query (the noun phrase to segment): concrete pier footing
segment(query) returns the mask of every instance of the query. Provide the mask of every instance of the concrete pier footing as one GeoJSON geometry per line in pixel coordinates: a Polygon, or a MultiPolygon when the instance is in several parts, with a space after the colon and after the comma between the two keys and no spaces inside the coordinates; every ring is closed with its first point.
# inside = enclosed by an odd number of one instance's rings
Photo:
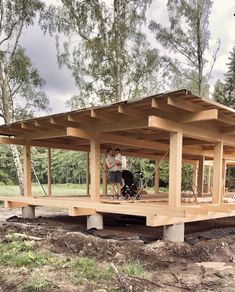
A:
{"type": "Polygon", "coordinates": [[[87,229],[95,228],[99,230],[102,229],[103,229],[103,216],[100,214],[93,214],[95,215],[91,215],[87,216],[87,229]]]}
{"type": "Polygon", "coordinates": [[[180,223],[178,224],[168,225],[164,226],[163,233],[163,240],[166,240],[174,242],[184,242],[184,223],[180,223]]]}
{"type": "Polygon", "coordinates": [[[26,206],[28,207],[23,207],[22,210],[22,217],[25,219],[35,219],[35,206],[26,206]]]}

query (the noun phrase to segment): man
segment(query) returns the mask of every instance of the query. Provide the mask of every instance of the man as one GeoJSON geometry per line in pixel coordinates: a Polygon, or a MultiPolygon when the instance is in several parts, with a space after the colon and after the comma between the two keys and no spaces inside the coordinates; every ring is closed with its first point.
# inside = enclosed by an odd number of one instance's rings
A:
{"type": "Polygon", "coordinates": [[[114,188],[116,184],[117,186],[117,192],[118,190],[117,198],[121,197],[121,188],[122,178],[121,165],[122,164],[118,163],[120,165],[116,165],[114,153],[112,149],[110,147],[107,151],[106,162],[107,167],[109,170],[110,181],[111,187],[111,194],[114,199],[114,195],[115,191],[114,188]]]}

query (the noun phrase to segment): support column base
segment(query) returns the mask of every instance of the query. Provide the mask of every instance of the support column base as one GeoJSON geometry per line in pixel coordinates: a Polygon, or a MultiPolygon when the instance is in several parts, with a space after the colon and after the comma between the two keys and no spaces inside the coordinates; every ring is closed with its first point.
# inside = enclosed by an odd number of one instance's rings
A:
{"type": "Polygon", "coordinates": [[[26,206],[28,207],[23,207],[22,210],[22,217],[25,219],[35,219],[35,206],[26,206]]]}
{"type": "Polygon", "coordinates": [[[92,229],[90,228],[95,228],[99,230],[103,229],[103,216],[100,214],[96,214],[88,216],[87,217],[87,230],[92,229]]]}
{"type": "Polygon", "coordinates": [[[163,233],[163,240],[165,240],[175,242],[184,242],[184,223],[180,223],[178,224],[168,225],[164,226],[163,233]]]}

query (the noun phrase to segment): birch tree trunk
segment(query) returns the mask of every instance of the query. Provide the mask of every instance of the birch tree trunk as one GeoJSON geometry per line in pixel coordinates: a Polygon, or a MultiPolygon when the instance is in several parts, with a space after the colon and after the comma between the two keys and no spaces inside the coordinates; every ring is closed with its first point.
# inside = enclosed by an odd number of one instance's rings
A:
{"type": "Polygon", "coordinates": [[[124,8],[124,1],[120,0],[114,0],[114,29],[115,37],[114,35],[115,47],[115,59],[114,64],[115,70],[115,90],[116,100],[117,102],[122,100],[123,94],[123,81],[122,54],[123,50],[122,37],[122,33],[124,33],[122,30],[122,24],[124,24],[125,13],[124,8]]]}
{"type": "MultiPolygon", "coordinates": [[[[12,122],[11,105],[11,99],[8,92],[7,88],[7,84],[3,68],[4,67],[0,66],[0,84],[2,93],[1,100],[2,113],[6,123],[8,123],[12,122]]],[[[19,185],[20,193],[22,196],[24,193],[24,188],[23,173],[23,169],[22,164],[20,160],[20,157],[18,149],[16,145],[10,145],[11,150],[14,162],[16,169],[17,177],[19,185]]]]}

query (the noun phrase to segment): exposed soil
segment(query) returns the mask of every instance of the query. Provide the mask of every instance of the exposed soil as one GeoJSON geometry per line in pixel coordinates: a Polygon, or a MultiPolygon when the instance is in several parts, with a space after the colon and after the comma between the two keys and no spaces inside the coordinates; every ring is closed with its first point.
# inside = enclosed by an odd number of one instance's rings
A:
{"type": "Polygon", "coordinates": [[[162,228],[154,228],[146,227],[144,219],[124,216],[106,216],[104,221],[105,229],[100,231],[94,230],[86,231],[86,223],[85,218],[75,218],[66,216],[62,211],[56,211],[49,209],[37,209],[37,219],[31,221],[21,219],[21,210],[12,211],[0,207],[0,242],[5,242],[8,234],[19,233],[43,238],[36,242],[36,249],[40,251],[48,251],[58,257],[65,257],[70,261],[76,257],[87,257],[96,259],[102,265],[111,264],[114,270],[111,279],[97,282],[87,281],[75,284],[68,280],[68,274],[65,278],[66,270],[45,266],[38,268],[19,269],[16,277],[16,269],[9,267],[0,267],[0,291],[20,291],[23,284],[31,272],[45,273],[53,282],[53,286],[48,290],[40,290],[42,291],[146,291],[221,291],[230,292],[235,291],[235,218],[228,218],[186,224],[186,242],[179,244],[161,241],[162,228]],[[123,264],[138,261],[144,268],[148,275],[144,278],[125,274],[120,270],[123,264]]]}

